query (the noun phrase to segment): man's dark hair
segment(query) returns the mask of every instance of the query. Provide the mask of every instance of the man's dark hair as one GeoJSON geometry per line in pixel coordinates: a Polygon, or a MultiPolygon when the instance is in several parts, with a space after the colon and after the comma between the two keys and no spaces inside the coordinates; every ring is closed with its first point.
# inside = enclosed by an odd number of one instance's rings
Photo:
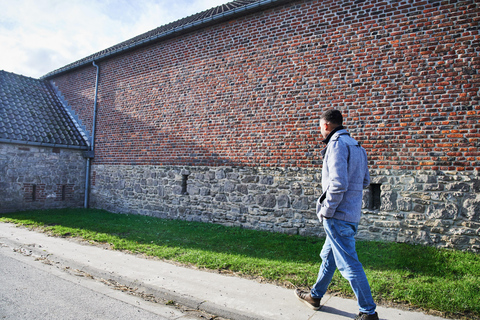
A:
{"type": "Polygon", "coordinates": [[[342,125],[343,123],[343,118],[341,112],[337,110],[328,110],[321,115],[321,119],[322,119],[327,122],[331,123],[335,125],[342,125]]]}

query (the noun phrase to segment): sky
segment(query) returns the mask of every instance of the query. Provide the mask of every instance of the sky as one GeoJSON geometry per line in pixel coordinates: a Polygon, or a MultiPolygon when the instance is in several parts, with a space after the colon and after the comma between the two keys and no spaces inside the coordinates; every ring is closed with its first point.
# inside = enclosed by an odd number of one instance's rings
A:
{"type": "Polygon", "coordinates": [[[38,78],[52,71],[155,28],[205,10],[232,1],[230,0],[0,0],[0,69],[29,77],[38,78]]]}

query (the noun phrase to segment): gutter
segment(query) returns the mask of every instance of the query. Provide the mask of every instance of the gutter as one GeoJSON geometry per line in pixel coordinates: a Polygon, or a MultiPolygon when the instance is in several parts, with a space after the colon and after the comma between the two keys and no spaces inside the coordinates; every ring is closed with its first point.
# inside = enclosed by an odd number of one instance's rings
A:
{"type": "Polygon", "coordinates": [[[10,139],[6,139],[0,138],[0,143],[15,144],[23,145],[27,145],[39,147],[48,147],[53,148],[72,149],[83,150],[87,150],[90,148],[87,146],[82,146],[68,145],[60,144],[48,143],[29,141],[10,139]]]}
{"type": "Polygon", "coordinates": [[[96,118],[97,112],[97,101],[98,93],[99,71],[99,66],[95,64],[95,61],[92,61],[93,66],[97,68],[96,73],[95,90],[94,103],[92,131],[91,137],[90,146],[88,150],[85,154],[87,161],[86,167],[85,190],[84,204],[84,208],[89,208],[89,204],[90,196],[89,198],[90,188],[90,177],[91,161],[94,157],[95,139],[96,118]]]}
{"type": "Polygon", "coordinates": [[[92,55],[84,61],[77,64],[73,63],[55,71],[53,71],[40,78],[43,79],[47,79],[84,66],[93,62],[94,63],[110,57],[130,51],[137,48],[151,44],[158,41],[167,39],[176,36],[187,33],[191,31],[219,23],[239,16],[243,16],[249,13],[272,7],[285,3],[292,2],[292,0],[264,0],[257,2],[233,9],[183,25],[150,37],[136,41],[129,45],[123,46],[105,53],[101,53],[102,51],[92,55]]]}

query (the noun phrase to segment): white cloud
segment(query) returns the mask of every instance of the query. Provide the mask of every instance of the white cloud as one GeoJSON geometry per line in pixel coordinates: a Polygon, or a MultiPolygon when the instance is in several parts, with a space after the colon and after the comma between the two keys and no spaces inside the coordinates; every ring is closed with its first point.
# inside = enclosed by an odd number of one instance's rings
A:
{"type": "Polygon", "coordinates": [[[202,11],[230,1],[227,0],[139,0],[135,1],[123,0],[22,0],[0,0],[0,41],[1,45],[0,56],[0,69],[37,78],[49,72],[140,34],[165,24],[202,11]]]}

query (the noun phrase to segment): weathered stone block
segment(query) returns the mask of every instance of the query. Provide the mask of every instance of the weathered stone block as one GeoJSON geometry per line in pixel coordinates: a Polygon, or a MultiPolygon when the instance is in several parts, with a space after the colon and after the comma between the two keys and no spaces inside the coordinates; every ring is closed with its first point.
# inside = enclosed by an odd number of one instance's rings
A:
{"type": "Polygon", "coordinates": [[[243,183],[257,183],[258,179],[258,176],[251,175],[247,175],[246,177],[245,175],[241,181],[243,183]]]}
{"type": "Polygon", "coordinates": [[[444,189],[444,185],[442,184],[424,184],[424,186],[423,190],[426,191],[443,191],[444,189]]]}
{"type": "Polygon", "coordinates": [[[256,199],[256,203],[260,206],[268,208],[274,208],[276,205],[276,197],[273,195],[258,195],[254,198],[256,199]]]}
{"type": "Polygon", "coordinates": [[[262,184],[269,185],[273,185],[274,181],[274,180],[273,176],[267,175],[265,176],[260,176],[259,179],[259,183],[262,184]]]}
{"type": "Polygon", "coordinates": [[[224,187],[224,192],[229,193],[233,192],[236,188],[236,184],[234,182],[227,180],[226,182],[225,180],[224,187]]]}
{"type": "Polygon", "coordinates": [[[397,199],[398,194],[395,192],[384,192],[382,195],[381,201],[381,205],[380,210],[385,211],[393,211],[397,209],[396,199],[397,199]]]}
{"type": "Polygon", "coordinates": [[[475,178],[475,179],[472,180],[473,184],[473,191],[478,193],[479,191],[480,193],[480,179],[475,178]]]}
{"type": "Polygon", "coordinates": [[[182,187],[178,185],[174,186],[173,185],[172,190],[173,194],[178,195],[182,195],[182,187]]]}
{"type": "Polygon", "coordinates": [[[277,204],[278,208],[289,208],[290,206],[290,199],[288,195],[282,194],[283,195],[279,195],[277,199],[277,204]]]}
{"type": "Polygon", "coordinates": [[[222,202],[226,202],[227,200],[227,198],[225,194],[219,194],[215,195],[215,201],[222,202]]]}
{"type": "Polygon", "coordinates": [[[415,176],[416,183],[427,184],[436,184],[438,180],[437,181],[437,176],[431,175],[419,175],[415,176]]]}
{"type": "Polygon", "coordinates": [[[302,187],[299,183],[295,182],[294,182],[291,187],[291,190],[292,194],[297,196],[302,195],[303,191],[302,187]]]}
{"type": "Polygon", "coordinates": [[[296,197],[292,199],[292,205],[291,203],[292,208],[299,210],[308,210],[311,206],[310,202],[308,197],[296,197]]]}
{"type": "Polygon", "coordinates": [[[428,206],[426,214],[429,218],[444,219],[456,219],[458,215],[458,206],[452,203],[439,203],[435,204],[432,204],[428,206]]]}
{"type": "Polygon", "coordinates": [[[210,189],[208,188],[200,188],[200,195],[203,196],[210,196],[210,189]]]}
{"type": "Polygon", "coordinates": [[[412,202],[410,199],[402,198],[397,200],[397,206],[398,210],[403,211],[407,211],[407,212],[412,210],[412,202]]]}
{"type": "Polygon", "coordinates": [[[217,170],[215,173],[215,179],[219,180],[224,179],[225,179],[226,175],[225,170],[217,170]]]}
{"type": "Polygon", "coordinates": [[[205,176],[207,179],[208,180],[214,180],[216,176],[216,173],[212,171],[208,171],[210,172],[207,172],[205,176]]]}
{"type": "Polygon", "coordinates": [[[470,195],[464,200],[463,204],[463,208],[464,208],[462,212],[466,219],[470,221],[476,221],[476,222],[480,221],[480,194],[475,194],[477,195],[470,195]]]}
{"type": "Polygon", "coordinates": [[[243,194],[248,194],[248,186],[244,184],[238,184],[237,187],[237,191],[243,194]]]}
{"type": "Polygon", "coordinates": [[[445,188],[448,191],[453,191],[468,192],[470,191],[470,187],[469,184],[465,183],[450,183],[452,184],[447,184],[445,188]]]}
{"type": "Polygon", "coordinates": [[[200,188],[196,186],[192,186],[190,185],[188,186],[187,187],[187,191],[188,195],[199,195],[200,193],[200,188]]]}

